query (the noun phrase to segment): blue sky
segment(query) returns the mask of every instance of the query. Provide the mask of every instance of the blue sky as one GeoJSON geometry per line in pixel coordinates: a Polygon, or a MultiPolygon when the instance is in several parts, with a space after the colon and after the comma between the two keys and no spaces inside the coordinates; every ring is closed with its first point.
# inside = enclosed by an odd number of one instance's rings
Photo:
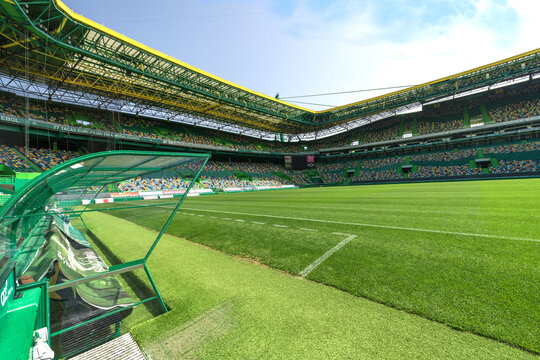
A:
{"type": "MultiPolygon", "coordinates": [[[[278,91],[281,97],[417,84],[465,70],[540,47],[540,25],[536,18],[540,11],[540,1],[508,0],[419,1],[415,0],[314,1],[302,0],[232,0],[181,1],[177,0],[144,1],[140,0],[64,0],[74,11],[160,51],[233,82],[272,96],[278,91]]],[[[381,94],[375,91],[294,100],[332,105],[341,105],[381,94]]],[[[305,105],[316,110],[324,107],[305,105]]]]}

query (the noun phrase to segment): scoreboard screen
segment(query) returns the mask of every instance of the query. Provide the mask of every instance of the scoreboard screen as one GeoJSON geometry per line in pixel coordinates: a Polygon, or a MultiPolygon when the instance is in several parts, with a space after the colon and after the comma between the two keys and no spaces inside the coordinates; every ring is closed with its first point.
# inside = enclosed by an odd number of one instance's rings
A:
{"type": "Polygon", "coordinates": [[[288,155],[284,157],[285,164],[285,168],[288,169],[299,170],[310,169],[315,167],[315,155],[294,155],[292,156],[288,155]]]}
{"type": "Polygon", "coordinates": [[[284,158],[285,164],[285,168],[288,169],[292,169],[292,156],[285,156],[284,158]]]}

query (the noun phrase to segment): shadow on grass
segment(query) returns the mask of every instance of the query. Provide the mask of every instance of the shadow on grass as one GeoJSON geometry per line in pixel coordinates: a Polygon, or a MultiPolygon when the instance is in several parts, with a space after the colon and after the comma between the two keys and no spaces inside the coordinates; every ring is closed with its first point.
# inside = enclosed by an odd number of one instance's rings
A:
{"type": "MultiPolygon", "coordinates": [[[[152,297],[156,295],[152,287],[147,284],[138,276],[132,272],[124,272],[122,276],[132,291],[144,299],[152,297]]],[[[87,234],[95,245],[98,247],[102,254],[106,257],[110,264],[120,264],[124,262],[109,249],[105,243],[90,230],[88,230],[87,234]]],[[[152,300],[144,303],[143,304],[151,315],[155,317],[163,314],[162,308],[157,301],[152,300]]],[[[167,310],[170,311],[171,309],[166,303],[167,310]]]]}

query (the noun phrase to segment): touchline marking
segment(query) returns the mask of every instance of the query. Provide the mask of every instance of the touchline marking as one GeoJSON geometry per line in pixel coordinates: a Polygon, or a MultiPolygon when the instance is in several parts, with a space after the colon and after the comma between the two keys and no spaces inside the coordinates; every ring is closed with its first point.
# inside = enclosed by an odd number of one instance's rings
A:
{"type": "Polygon", "coordinates": [[[288,226],[279,224],[273,224],[274,227],[287,228],[288,228],[288,226]]]}
{"type": "Polygon", "coordinates": [[[346,235],[347,237],[335,246],[329,250],[324,254],[309,265],[303,270],[299,274],[300,277],[306,277],[313,270],[329,257],[345,245],[356,237],[356,235],[337,233],[331,233],[337,235],[346,235]]]}
{"type": "MultiPolygon", "coordinates": [[[[412,231],[432,233],[436,233],[456,235],[488,238],[514,240],[536,242],[540,243],[540,239],[512,237],[499,235],[482,234],[458,232],[439,230],[415,228],[403,227],[388,225],[370,224],[328,220],[320,219],[311,219],[307,218],[289,217],[276,215],[258,214],[226,211],[189,208],[184,208],[185,210],[220,213],[234,215],[253,216],[271,218],[291,220],[305,221],[345,225],[378,228],[384,228],[388,229],[412,231]]],[[[166,208],[171,208],[168,206],[160,206],[166,208]]]]}
{"type": "Polygon", "coordinates": [[[237,219],[234,221],[239,222],[245,222],[245,221],[241,219],[237,219]]]}
{"type": "Polygon", "coordinates": [[[250,223],[259,225],[263,225],[266,223],[262,222],[259,222],[253,221],[250,223]]]}

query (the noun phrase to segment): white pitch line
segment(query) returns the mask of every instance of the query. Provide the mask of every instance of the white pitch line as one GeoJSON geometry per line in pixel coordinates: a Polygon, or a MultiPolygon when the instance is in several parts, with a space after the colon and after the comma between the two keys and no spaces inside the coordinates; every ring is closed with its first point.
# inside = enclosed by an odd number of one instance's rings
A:
{"type": "Polygon", "coordinates": [[[253,224],[262,225],[266,224],[267,223],[261,222],[252,221],[251,223],[253,224]]]}
{"type": "MultiPolygon", "coordinates": [[[[270,218],[292,220],[334,224],[365,227],[380,228],[399,230],[413,231],[431,233],[437,233],[463,236],[467,236],[499,239],[514,240],[536,242],[540,243],[540,239],[512,237],[508,236],[485,234],[469,233],[440,230],[416,228],[394,226],[390,225],[385,225],[361,223],[356,223],[350,222],[319,219],[302,218],[281,216],[277,215],[259,214],[225,211],[190,208],[183,208],[187,210],[219,213],[235,215],[253,216],[270,218]]],[[[165,208],[171,208],[168,206],[159,206],[165,208]]],[[[229,218],[223,218],[225,219],[232,220],[229,218]]]]}
{"type": "Polygon", "coordinates": [[[203,217],[205,216],[200,214],[196,216],[203,217]]]}
{"type": "Polygon", "coordinates": [[[245,221],[241,219],[237,219],[234,221],[239,222],[245,222],[245,221]]]}
{"type": "Polygon", "coordinates": [[[231,220],[233,219],[226,217],[221,218],[224,220],[231,220]]]}
{"type": "Polygon", "coordinates": [[[274,227],[287,228],[288,228],[288,226],[279,224],[273,224],[274,227]]]}
{"type": "Polygon", "coordinates": [[[216,219],[218,217],[214,216],[208,216],[211,218],[216,219]]]}
{"type": "Polygon", "coordinates": [[[338,235],[347,235],[347,237],[335,246],[329,250],[324,254],[309,265],[303,270],[299,274],[299,276],[306,277],[313,270],[329,257],[345,245],[356,237],[356,235],[336,233],[331,233],[338,235]]]}

